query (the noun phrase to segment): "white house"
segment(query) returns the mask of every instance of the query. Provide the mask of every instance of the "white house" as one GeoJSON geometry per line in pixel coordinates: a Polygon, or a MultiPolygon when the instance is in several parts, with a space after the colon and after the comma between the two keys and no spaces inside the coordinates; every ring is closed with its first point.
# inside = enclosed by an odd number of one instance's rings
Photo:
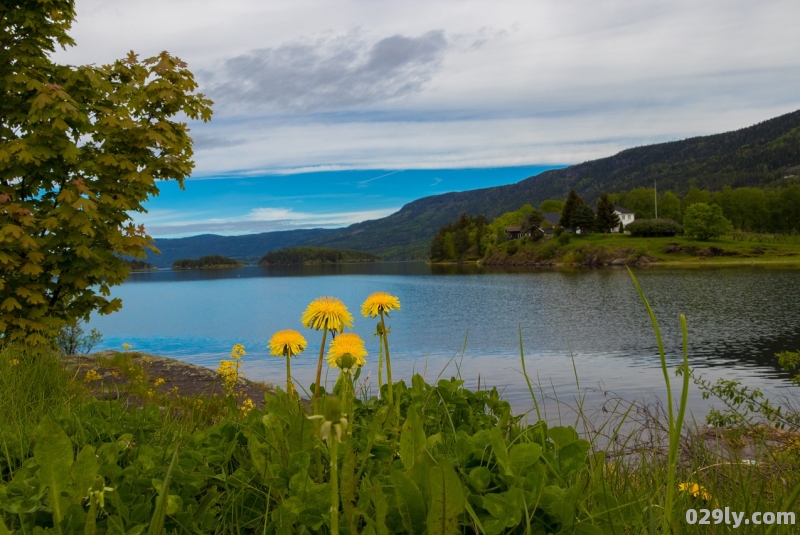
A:
{"type": "Polygon", "coordinates": [[[618,217],[620,221],[620,226],[616,229],[612,229],[612,232],[623,232],[624,227],[635,221],[635,213],[625,208],[615,204],[615,213],[618,217]]]}

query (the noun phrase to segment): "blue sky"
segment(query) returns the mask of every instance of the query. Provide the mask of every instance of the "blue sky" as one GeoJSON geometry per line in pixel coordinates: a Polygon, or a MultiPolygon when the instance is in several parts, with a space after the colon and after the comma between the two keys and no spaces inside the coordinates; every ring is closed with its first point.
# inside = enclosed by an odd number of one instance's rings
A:
{"type": "Polygon", "coordinates": [[[425,194],[513,182],[532,174],[533,167],[571,164],[611,155],[630,147],[738,129],[800,108],[800,31],[800,3],[796,0],[397,0],[236,0],[76,0],[77,21],[71,32],[78,45],[56,53],[55,60],[73,64],[104,64],[126,56],[131,49],[144,58],[166,50],[186,61],[204,93],[215,102],[212,122],[189,124],[195,143],[195,171],[184,194],[167,185],[161,198],[149,204],[150,214],[138,218],[155,237],[198,231],[237,233],[273,228],[342,224],[377,216],[425,194]],[[403,170],[396,174],[359,185],[379,174],[403,170]]]}
{"type": "Polygon", "coordinates": [[[179,237],[207,233],[238,234],[317,227],[338,227],[365,220],[387,216],[414,199],[435,194],[513,183],[546,170],[551,166],[526,166],[519,167],[446,170],[376,170],[334,171],[246,177],[234,177],[187,181],[184,192],[173,182],[161,183],[161,195],[148,203],[149,213],[137,217],[154,237],[179,237]]]}

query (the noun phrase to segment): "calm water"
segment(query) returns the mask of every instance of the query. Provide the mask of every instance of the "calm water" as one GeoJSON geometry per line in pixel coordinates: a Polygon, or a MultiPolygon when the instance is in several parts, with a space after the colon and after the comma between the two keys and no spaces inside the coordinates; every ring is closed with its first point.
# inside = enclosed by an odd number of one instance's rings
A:
{"type": "MultiPolygon", "coordinates": [[[[520,367],[519,331],[521,327],[528,371],[550,396],[573,400],[577,391],[571,355],[574,359],[582,389],[589,389],[587,402],[597,405],[603,398],[595,389],[609,390],[629,398],[663,392],[663,381],[655,341],[648,317],[625,269],[588,269],[494,270],[471,267],[431,266],[420,263],[387,263],[383,264],[289,268],[246,267],[239,270],[137,273],[113,292],[125,303],[121,312],[93,318],[90,325],[104,334],[103,348],[121,349],[126,342],[136,350],[172,357],[214,368],[237,342],[245,345],[247,353],[244,369],[249,378],[280,382],[285,372],[284,361],[270,356],[265,345],[274,331],[287,328],[299,329],[309,341],[308,350],[291,364],[297,383],[306,386],[313,381],[320,339],[319,333],[303,329],[298,319],[306,305],[317,296],[330,295],[343,299],[355,316],[355,331],[366,340],[370,358],[366,371],[376,378],[378,341],[373,335],[376,323],[359,315],[361,302],[373,291],[386,291],[399,297],[403,307],[388,320],[395,380],[423,372],[428,380],[460,374],[471,388],[480,383],[499,387],[518,411],[530,409],[531,401],[520,367]]],[[[779,394],[790,386],[773,356],[777,351],[800,349],[800,268],[729,267],[725,268],[649,268],[635,272],[660,322],[671,368],[677,366],[681,357],[680,312],[688,317],[690,364],[707,378],[734,378],[779,394]]],[[[696,414],[704,412],[707,404],[694,394],[690,404],[696,414]]]]}

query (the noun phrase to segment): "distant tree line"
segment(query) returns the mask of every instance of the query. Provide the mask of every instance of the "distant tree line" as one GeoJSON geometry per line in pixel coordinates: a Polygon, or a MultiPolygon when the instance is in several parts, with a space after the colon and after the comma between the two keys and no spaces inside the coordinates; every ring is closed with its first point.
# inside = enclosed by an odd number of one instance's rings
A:
{"type": "Polygon", "coordinates": [[[310,247],[294,247],[270,252],[263,256],[258,263],[261,265],[292,265],[315,264],[346,263],[371,262],[377,262],[382,261],[380,257],[366,252],[353,250],[344,250],[328,248],[310,247]]]}
{"type": "MultiPolygon", "coordinates": [[[[724,217],[730,221],[733,229],[756,233],[789,234],[800,232],[800,185],[795,184],[787,186],[765,189],[749,187],[732,188],[726,185],[721,191],[712,192],[692,186],[684,196],[680,197],[669,191],[658,194],[658,218],[671,219],[683,224],[687,210],[692,204],[703,203],[709,205],[717,205],[721,210],[724,217]]],[[[634,212],[637,219],[649,219],[655,217],[655,190],[651,188],[638,188],[609,195],[614,202],[634,212]]]]}
{"type": "Polygon", "coordinates": [[[243,263],[237,260],[219,255],[209,255],[196,259],[180,259],[175,261],[172,265],[172,270],[208,269],[206,268],[231,268],[243,266],[243,263]]]}

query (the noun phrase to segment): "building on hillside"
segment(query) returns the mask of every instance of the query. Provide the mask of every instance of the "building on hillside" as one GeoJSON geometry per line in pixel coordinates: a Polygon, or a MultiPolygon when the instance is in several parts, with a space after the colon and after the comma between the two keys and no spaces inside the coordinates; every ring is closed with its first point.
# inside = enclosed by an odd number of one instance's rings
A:
{"type": "Polygon", "coordinates": [[[625,208],[615,204],[615,213],[618,217],[620,221],[620,225],[616,229],[612,229],[612,232],[624,232],[624,228],[635,220],[635,213],[625,208]]]}
{"type": "Polygon", "coordinates": [[[509,239],[518,239],[522,236],[522,231],[521,226],[507,226],[505,230],[506,234],[509,239]]]}

